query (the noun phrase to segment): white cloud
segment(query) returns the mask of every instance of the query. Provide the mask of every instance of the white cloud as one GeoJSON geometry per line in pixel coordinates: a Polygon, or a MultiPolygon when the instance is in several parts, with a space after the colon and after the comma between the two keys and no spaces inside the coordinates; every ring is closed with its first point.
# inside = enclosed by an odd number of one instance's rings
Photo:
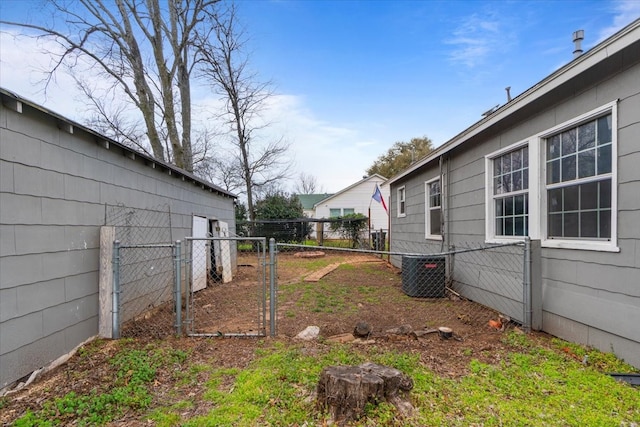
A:
{"type": "Polygon", "coordinates": [[[600,30],[598,40],[596,44],[604,40],[635,20],[640,18],[640,1],[636,0],[621,0],[613,2],[613,9],[614,15],[612,24],[600,30]]]}
{"type": "Polygon", "coordinates": [[[465,18],[457,28],[453,32],[453,37],[444,43],[454,46],[449,56],[451,61],[473,68],[483,62],[492,52],[503,50],[504,37],[502,25],[496,18],[479,17],[476,13],[465,18]]]}

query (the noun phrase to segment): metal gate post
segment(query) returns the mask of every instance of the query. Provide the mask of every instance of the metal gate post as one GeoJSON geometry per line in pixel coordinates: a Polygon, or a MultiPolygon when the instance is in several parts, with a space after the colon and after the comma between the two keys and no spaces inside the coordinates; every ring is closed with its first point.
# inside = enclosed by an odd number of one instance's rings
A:
{"type": "Polygon", "coordinates": [[[120,285],[120,279],[119,275],[120,271],[119,263],[120,259],[120,241],[116,239],[113,243],[113,251],[112,266],[113,270],[112,309],[112,339],[119,339],[120,337],[119,303],[120,285]]]}
{"type": "Polygon", "coordinates": [[[275,270],[276,266],[275,259],[275,254],[276,246],[274,238],[270,238],[269,243],[269,252],[270,258],[269,262],[270,280],[270,336],[275,338],[276,324],[276,294],[275,290],[276,286],[275,282],[276,278],[275,270]]]}
{"type": "Polygon", "coordinates": [[[524,243],[523,266],[523,328],[524,332],[528,333],[531,331],[532,317],[531,272],[531,241],[529,237],[526,237],[524,243]]]}
{"type": "Polygon", "coordinates": [[[174,250],[174,269],[175,273],[174,284],[175,321],[175,327],[177,335],[181,335],[182,331],[182,321],[181,310],[182,306],[181,289],[181,240],[176,240],[173,250],[174,250]]]}

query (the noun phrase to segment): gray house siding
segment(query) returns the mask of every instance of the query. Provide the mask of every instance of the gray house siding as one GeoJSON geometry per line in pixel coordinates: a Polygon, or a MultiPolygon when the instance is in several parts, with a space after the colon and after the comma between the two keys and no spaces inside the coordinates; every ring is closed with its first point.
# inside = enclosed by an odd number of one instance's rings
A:
{"type": "MultiPolygon", "coordinates": [[[[395,190],[405,184],[407,191],[407,217],[399,218],[394,214],[391,219],[391,246],[402,246],[403,242],[393,240],[424,241],[424,207],[409,205],[409,201],[424,205],[424,182],[438,175],[440,154],[444,162],[443,187],[448,180],[442,205],[445,218],[445,241],[453,244],[472,241],[485,242],[486,195],[485,190],[485,156],[516,143],[528,140],[530,144],[538,143],[534,136],[617,100],[617,165],[617,211],[617,251],[609,251],[557,248],[542,242],[541,259],[543,330],[559,337],[613,352],[633,365],[640,366],[640,232],[640,115],[640,23],[636,21],[627,35],[630,40],[625,47],[611,50],[603,57],[595,47],[591,65],[581,73],[563,81],[547,92],[542,82],[525,95],[541,91],[541,95],[530,102],[504,114],[477,132],[455,138],[421,164],[390,180],[391,192],[391,212],[396,213],[395,190]]],[[[541,195],[531,193],[529,197],[544,197],[545,189],[543,181],[540,187],[541,195]]],[[[529,221],[541,221],[545,214],[542,210],[529,221]]]]}
{"type": "Polygon", "coordinates": [[[112,141],[108,142],[88,129],[73,125],[73,133],[68,132],[69,122],[28,102],[22,102],[22,112],[16,111],[17,97],[3,91],[0,111],[0,388],[28,374],[67,353],[80,343],[98,334],[98,277],[100,254],[100,227],[105,225],[107,210],[118,205],[140,209],[152,209],[161,205],[169,206],[171,213],[171,231],[166,233],[173,241],[191,235],[191,217],[195,214],[223,220],[234,230],[234,196],[174,168],[133,153],[112,141]]]}

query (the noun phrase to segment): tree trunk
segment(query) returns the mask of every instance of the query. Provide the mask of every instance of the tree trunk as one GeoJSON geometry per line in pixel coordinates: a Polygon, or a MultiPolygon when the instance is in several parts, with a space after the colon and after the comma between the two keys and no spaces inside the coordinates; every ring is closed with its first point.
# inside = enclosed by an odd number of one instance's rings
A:
{"type": "Polygon", "coordinates": [[[412,379],[396,369],[367,362],[358,366],[329,366],[322,371],[317,389],[317,404],[320,409],[329,412],[332,420],[340,425],[362,417],[366,404],[375,405],[382,401],[386,401],[396,406],[401,415],[406,416],[411,414],[413,410],[411,403],[406,399],[408,393],[413,387],[412,379]]]}

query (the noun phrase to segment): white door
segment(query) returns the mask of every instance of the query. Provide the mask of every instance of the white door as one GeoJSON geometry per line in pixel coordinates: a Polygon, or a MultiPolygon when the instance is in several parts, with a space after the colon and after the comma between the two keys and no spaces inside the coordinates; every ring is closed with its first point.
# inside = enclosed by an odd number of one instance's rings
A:
{"type": "MultiPolygon", "coordinates": [[[[232,278],[231,260],[230,241],[228,240],[220,240],[220,250],[222,255],[221,259],[222,263],[222,272],[223,283],[231,282],[232,278]]],[[[219,230],[219,237],[229,237],[228,224],[222,221],[218,221],[219,230]]]]}
{"type": "MultiPolygon", "coordinates": [[[[207,284],[207,240],[193,240],[192,243],[192,268],[191,266],[192,288],[193,292],[206,288],[207,284]]],[[[193,216],[192,223],[192,237],[197,238],[206,238],[208,231],[208,222],[206,217],[193,216]]]]}

